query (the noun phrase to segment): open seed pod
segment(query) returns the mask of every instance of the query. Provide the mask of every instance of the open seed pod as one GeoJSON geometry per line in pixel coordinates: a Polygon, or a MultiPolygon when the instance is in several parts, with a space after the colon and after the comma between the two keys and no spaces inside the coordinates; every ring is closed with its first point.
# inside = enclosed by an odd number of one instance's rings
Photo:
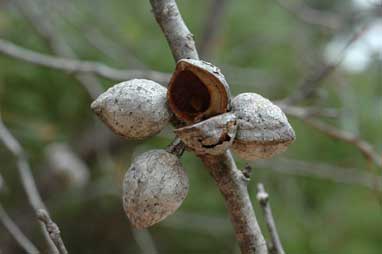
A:
{"type": "Polygon", "coordinates": [[[169,83],[167,96],[169,105],[171,109],[179,119],[187,123],[194,123],[212,116],[226,112],[229,106],[230,96],[229,87],[223,75],[218,68],[211,64],[201,60],[183,59],[177,62],[175,71],[169,83]]]}
{"type": "Polygon", "coordinates": [[[134,161],[125,175],[123,185],[123,207],[131,223],[137,228],[145,228],[157,223],[176,211],[183,201],[188,193],[189,185],[188,178],[178,158],[174,155],[164,150],[151,150],[137,157],[134,161]]]}
{"type": "Polygon", "coordinates": [[[235,140],[232,147],[239,157],[246,160],[253,160],[263,158],[268,158],[274,155],[285,151],[288,145],[293,142],[295,138],[295,134],[285,115],[280,108],[267,99],[255,93],[241,93],[232,100],[232,112],[236,115],[237,119],[238,128],[235,140]]]}
{"type": "Polygon", "coordinates": [[[92,110],[103,120],[105,124],[113,130],[117,134],[128,139],[142,139],[156,134],[163,129],[171,118],[172,114],[168,108],[166,100],[166,88],[155,82],[143,79],[133,79],[133,80],[122,82],[110,88],[96,99],[91,105],[92,110]]]}
{"type": "Polygon", "coordinates": [[[231,146],[236,134],[237,127],[235,114],[230,113],[225,113],[208,119],[198,123],[188,126],[174,130],[177,135],[186,145],[188,147],[195,151],[195,153],[200,154],[207,154],[216,155],[221,154],[231,146]]]}

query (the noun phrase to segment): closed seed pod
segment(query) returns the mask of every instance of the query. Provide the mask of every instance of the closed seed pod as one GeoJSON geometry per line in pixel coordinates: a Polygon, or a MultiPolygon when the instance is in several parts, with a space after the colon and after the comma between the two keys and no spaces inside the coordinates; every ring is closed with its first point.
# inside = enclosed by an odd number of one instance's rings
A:
{"type": "Polygon", "coordinates": [[[131,223],[137,228],[145,228],[157,223],[176,211],[183,201],[188,193],[189,185],[188,178],[178,158],[174,155],[164,150],[151,150],[137,157],[134,161],[125,175],[123,185],[123,207],[131,223]]]}
{"type": "Polygon", "coordinates": [[[166,88],[155,82],[143,79],[133,79],[133,80],[122,82],[110,88],[96,99],[91,105],[92,110],[102,119],[105,124],[109,127],[117,134],[128,139],[142,139],[156,134],[163,129],[171,118],[172,114],[168,108],[166,100],[166,88]]]}
{"type": "Polygon", "coordinates": [[[195,151],[195,153],[200,154],[205,154],[218,155],[224,153],[232,144],[235,137],[237,128],[236,119],[235,115],[231,113],[225,113],[208,119],[198,123],[188,126],[174,130],[177,135],[186,145],[188,147],[195,151]]]}
{"type": "Polygon", "coordinates": [[[295,138],[295,134],[285,115],[280,108],[267,99],[255,93],[241,93],[232,100],[232,112],[236,115],[237,119],[238,128],[235,140],[232,147],[239,157],[246,160],[254,160],[264,158],[268,158],[274,155],[285,151],[288,145],[293,142],[295,138]]]}
{"type": "Polygon", "coordinates": [[[230,103],[230,94],[229,87],[223,75],[217,67],[204,61],[189,59],[183,59],[177,62],[175,71],[169,83],[167,95],[169,105],[171,109],[179,119],[187,123],[194,123],[215,115],[223,113],[227,111],[230,103]]]}

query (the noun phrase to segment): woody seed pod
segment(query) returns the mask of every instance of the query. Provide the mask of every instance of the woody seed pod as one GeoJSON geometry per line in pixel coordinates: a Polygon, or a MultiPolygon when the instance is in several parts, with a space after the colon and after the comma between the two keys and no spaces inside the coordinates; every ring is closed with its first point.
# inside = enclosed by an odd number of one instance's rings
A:
{"type": "Polygon", "coordinates": [[[246,160],[254,160],[262,158],[268,158],[274,155],[285,151],[288,145],[293,142],[295,138],[295,134],[285,115],[280,108],[267,99],[255,93],[241,93],[232,100],[232,112],[237,116],[238,128],[235,140],[232,147],[239,157],[246,160]]]}
{"type": "Polygon", "coordinates": [[[187,123],[194,123],[215,115],[223,113],[227,111],[229,106],[230,96],[229,87],[223,75],[217,67],[204,61],[189,59],[183,59],[177,62],[175,71],[169,83],[167,96],[169,105],[171,109],[179,119],[187,123]]]}
{"type": "Polygon", "coordinates": [[[103,120],[105,124],[113,130],[117,134],[128,139],[142,139],[156,134],[162,130],[166,125],[171,117],[172,113],[168,109],[166,101],[166,88],[155,82],[143,79],[133,79],[133,80],[122,82],[110,88],[96,99],[91,105],[92,110],[103,120]]]}
{"type": "Polygon", "coordinates": [[[187,146],[193,150],[198,154],[207,154],[216,155],[221,154],[230,147],[235,137],[237,128],[235,115],[231,113],[226,113],[208,119],[198,123],[174,130],[177,135],[187,146]]]}
{"type": "Polygon", "coordinates": [[[188,178],[178,158],[174,155],[164,150],[151,150],[137,157],[134,161],[125,175],[123,185],[123,207],[131,223],[137,228],[145,228],[157,223],[176,211],[187,195],[189,187],[188,178]]]}

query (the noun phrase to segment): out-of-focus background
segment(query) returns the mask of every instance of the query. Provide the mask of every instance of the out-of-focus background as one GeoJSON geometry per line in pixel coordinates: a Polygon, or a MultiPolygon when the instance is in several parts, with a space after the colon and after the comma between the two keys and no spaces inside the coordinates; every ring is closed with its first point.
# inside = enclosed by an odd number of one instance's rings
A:
{"type": "MultiPolygon", "coordinates": [[[[195,39],[201,57],[222,68],[234,95],[243,92],[256,92],[282,105],[298,137],[286,153],[269,160],[250,162],[254,169],[249,189],[261,227],[266,232],[262,214],[255,198],[257,182],[263,182],[270,195],[270,201],[281,238],[287,253],[304,254],[382,254],[382,196],[381,192],[382,144],[382,2],[374,0],[236,0],[178,0],[179,8],[195,39]]],[[[122,208],[120,191],[124,173],[135,156],[150,149],[165,147],[175,137],[170,126],[158,135],[145,141],[126,141],[114,135],[94,116],[89,107],[93,96],[119,82],[119,78],[84,75],[71,71],[57,70],[31,62],[37,57],[27,50],[46,55],[101,62],[114,68],[129,70],[131,77],[141,77],[150,70],[163,72],[162,84],[174,68],[174,62],[166,41],[151,12],[149,1],[118,0],[0,0],[0,109],[3,122],[23,146],[39,189],[52,217],[60,226],[63,238],[70,253],[94,254],[101,253],[239,253],[223,201],[214,183],[197,157],[187,151],[181,159],[190,179],[190,191],[181,208],[173,215],[146,231],[132,230],[122,208]]],[[[15,158],[0,141],[0,205],[36,246],[44,248],[45,243],[20,181],[15,158]]],[[[0,224],[0,254],[24,253],[5,228],[0,224]]],[[[246,162],[237,159],[240,169],[246,162]]]]}

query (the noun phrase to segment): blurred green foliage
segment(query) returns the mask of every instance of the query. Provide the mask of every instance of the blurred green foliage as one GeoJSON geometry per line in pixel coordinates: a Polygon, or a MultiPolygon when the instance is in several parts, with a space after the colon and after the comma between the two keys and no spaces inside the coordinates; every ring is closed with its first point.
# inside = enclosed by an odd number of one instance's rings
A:
{"type": "MultiPolygon", "coordinates": [[[[272,99],[282,99],[295,90],[299,81],[317,68],[325,46],[336,35],[332,31],[304,23],[273,1],[227,1],[213,46],[208,53],[209,60],[222,68],[235,94],[246,91],[256,92],[272,99]]],[[[380,254],[382,250],[382,236],[381,195],[376,191],[353,185],[346,185],[322,179],[277,173],[269,169],[255,168],[249,188],[261,227],[266,232],[261,211],[255,200],[256,182],[263,182],[270,193],[271,203],[281,238],[287,253],[304,254],[380,254]]],[[[46,168],[41,166],[44,161],[44,148],[51,142],[72,142],[82,133],[97,122],[89,109],[91,98],[71,75],[31,65],[0,55],[0,104],[3,120],[22,144],[27,152],[38,183],[43,182],[46,168]]],[[[173,137],[170,127],[163,134],[143,142],[125,141],[122,147],[99,154],[87,162],[91,170],[91,182],[82,189],[66,189],[62,191],[50,191],[42,186],[40,188],[56,222],[60,225],[65,242],[71,253],[142,253],[133,237],[126,217],[123,213],[119,194],[122,176],[135,155],[148,149],[165,147],[173,137]]],[[[52,10],[58,21],[56,29],[73,48],[81,59],[96,60],[118,67],[135,69],[141,66],[166,72],[173,71],[174,62],[164,37],[150,12],[149,1],[117,0],[105,1],[93,0],[64,1],[73,9],[52,10]],[[117,52],[117,57],[108,56],[88,43],[86,34],[94,29],[117,46],[108,49],[117,52]]],[[[160,253],[239,253],[221,196],[202,164],[193,154],[186,153],[182,159],[190,179],[190,192],[179,212],[149,230],[160,253]]],[[[317,97],[305,101],[303,105],[316,105],[336,108],[345,113],[330,122],[336,126],[356,132],[374,145],[377,150],[382,151],[382,113],[381,62],[376,60],[362,73],[349,73],[339,68],[324,81],[317,97]]],[[[380,170],[371,166],[353,146],[330,138],[296,119],[290,118],[297,135],[297,141],[281,156],[316,163],[325,163],[367,171],[380,175],[380,170]]],[[[14,159],[1,144],[0,149],[0,171],[8,186],[8,192],[0,194],[0,199],[11,215],[38,246],[43,246],[43,240],[20,185],[14,159]]],[[[0,36],[27,48],[46,53],[51,53],[46,45],[10,2],[0,3],[0,36]]],[[[179,7],[198,44],[203,33],[211,1],[199,0],[178,0],[179,7]]],[[[353,9],[350,1],[316,1],[306,1],[313,8],[345,15],[353,9]]],[[[8,253],[23,253],[1,226],[0,235],[0,249],[8,253]]],[[[115,83],[108,80],[102,80],[105,89],[115,83]]],[[[351,23],[342,30],[351,31],[351,23]]],[[[244,162],[238,159],[238,166],[244,167],[244,162]]],[[[57,6],[61,1],[52,1],[57,6]]]]}

